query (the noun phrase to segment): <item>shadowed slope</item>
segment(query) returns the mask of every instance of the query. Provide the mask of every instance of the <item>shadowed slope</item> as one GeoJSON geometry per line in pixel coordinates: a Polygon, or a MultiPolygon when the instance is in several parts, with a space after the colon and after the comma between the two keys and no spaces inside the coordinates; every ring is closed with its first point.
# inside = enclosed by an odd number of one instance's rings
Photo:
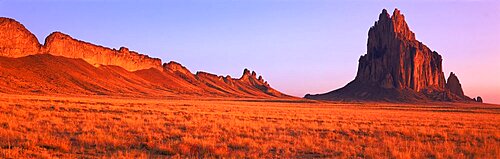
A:
{"type": "Polygon", "coordinates": [[[146,81],[142,78],[131,73],[119,67],[113,66],[107,66],[95,67],[80,59],[73,59],[53,56],[46,54],[34,55],[18,58],[12,58],[0,57],[0,72],[2,89],[0,89],[3,93],[18,93],[22,94],[29,93],[57,94],[90,95],[130,95],[159,93],[158,90],[155,90],[153,85],[146,81]]]}
{"type": "MultiPolygon", "coordinates": [[[[187,78],[170,71],[166,68],[162,71],[153,68],[131,72],[117,66],[104,66],[95,67],[81,59],[76,59],[50,55],[48,54],[40,54],[17,58],[0,57],[0,93],[17,94],[49,94],[72,95],[92,95],[150,97],[185,96],[224,97],[272,98],[291,98],[291,97],[278,92],[268,86],[264,86],[260,83],[255,82],[251,83],[238,79],[229,79],[234,82],[230,85],[222,79],[218,80],[217,76],[207,73],[203,76],[199,73],[195,76],[189,72],[185,72],[185,76],[189,76],[192,78],[187,78]]],[[[248,78],[253,81],[258,79],[248,78]]]]}

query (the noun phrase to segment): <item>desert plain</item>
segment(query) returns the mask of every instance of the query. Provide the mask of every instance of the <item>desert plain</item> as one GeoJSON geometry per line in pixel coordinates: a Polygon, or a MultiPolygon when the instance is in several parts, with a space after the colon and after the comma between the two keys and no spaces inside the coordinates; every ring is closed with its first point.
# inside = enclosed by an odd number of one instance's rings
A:
{"type": "Polygon", "coordinates": [[[195,97],[175,98],[133,98],[92,96],[86,97],[19,95],[1,94],[0,99],[0,158],[198,158],[497,158],[500,153],[500,106],[477,103],[423,103],[419,104],[373,103],[368,102],[360,103],[325,102],[302,99],[288,99],[284,100],[272,99],[210,98],[195,97]]]}

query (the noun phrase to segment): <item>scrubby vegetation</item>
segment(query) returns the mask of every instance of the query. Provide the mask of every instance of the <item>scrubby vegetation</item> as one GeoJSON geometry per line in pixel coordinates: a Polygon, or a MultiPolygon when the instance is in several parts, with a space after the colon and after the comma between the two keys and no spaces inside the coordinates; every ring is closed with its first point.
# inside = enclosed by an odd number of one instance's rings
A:
{"type": "Polygon", "coordinates": [[[500,110],[499,106],[462,104],[437,104],[415,105],[372,103],[360,104],[328,103],[301,101],[291,101],[208,99],[126,99],[25,96],[1,95],[0,100],[0,158],[52,158],[56,157],[67,158],[93,157],[128,158],[172,157],[211,158],[226,157],[233,158],[269,158],[273,157],[290,158],[354,157],[371,158],[495,158],[500,154],[500,110]]]}

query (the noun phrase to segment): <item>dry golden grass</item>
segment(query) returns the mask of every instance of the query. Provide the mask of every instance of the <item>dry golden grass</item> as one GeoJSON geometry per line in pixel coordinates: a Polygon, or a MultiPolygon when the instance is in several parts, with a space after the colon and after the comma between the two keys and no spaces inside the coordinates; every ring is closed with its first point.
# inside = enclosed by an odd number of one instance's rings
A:
{"type": "Polygon", "coordinates": [[[349,104],[288,101],[229,100],[205,99],[190,100],[174,99],[123,99],[21,96],[0,95],[0,158],[79,158],[84,157],[95,158],[163,158],[167,157],[214,158],[224,157],[229,158],[323,158],[341,157],[347,158],[498,158],[500,151],[500,107],[491,105],[449,104],[410,105],[369,103],[361,104],[349,104]]]}

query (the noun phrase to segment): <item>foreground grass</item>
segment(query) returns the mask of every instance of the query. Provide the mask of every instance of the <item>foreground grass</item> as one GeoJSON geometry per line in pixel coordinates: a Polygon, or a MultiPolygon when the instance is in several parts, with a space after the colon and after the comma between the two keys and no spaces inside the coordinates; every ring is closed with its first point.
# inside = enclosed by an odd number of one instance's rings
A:
{"type": "Polygon", "coordinates": [[[90,98],[36,97],[2,95],[0,99],[0,158],[52,158],[56,157],[67,158],[95,157],[114,158],[162,158],[167,157],[216,158],[220,157],[239,158],[270,158],[274,157],[291,158],[330,158],[334,157],[391,158],[498,158],[500,151],[500,108],[496,106],[455,105],[439,104],[417,105],[379,104],[375,103],[361,104],[308,103],[299,102],[246,100],[242,101],[226,100],[139,100],[90,98]]]}

